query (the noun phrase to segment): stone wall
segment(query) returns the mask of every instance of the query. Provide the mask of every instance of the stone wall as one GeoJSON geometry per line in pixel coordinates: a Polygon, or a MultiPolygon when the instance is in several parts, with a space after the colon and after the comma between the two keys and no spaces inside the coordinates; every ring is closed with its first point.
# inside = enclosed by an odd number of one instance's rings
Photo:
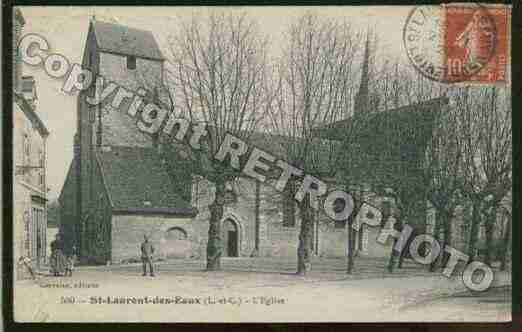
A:
{"type": "MultiPolygon", "coordinates": [[[[296,208],[295,225],[290,227],[283,224],[283,202],[281,194],[268,184],[264,184],[260,186],[259,247],[258,256],[277,257],[293,257],[297,255],[297,250],[300,225],[299,209],[296,208]]],[[[238,224],[241,231],[240,242],[240,256],[249,256],[255,252],[255,181],[246,178],[242,178],[229,187],[230,191],[235,193],[226,205],[223,220],[230,218],[238,224]]],[[[347,253],[347,230],[345,225],[339,229],[323,212],[317,214],[317,222],[314,228],[313,250],[316,255],[328,257],[345,257],[347,253]]],[[[207,238],[209,214],[208,205],[214,200],[214,188],[212,183],[197,176],[193,186],[192,204],[197,207],[199,212],[194,221],[195,229],[203,249],[206,244],[207,238]]],[[[362,254],[374,257],[385,257],[389,255],[391,244],[391,240],[386,246],[377,242],[377,237],[380,233],[380,227],[367,228],[367,233],[363,237],[365,243],[362,254]]],[[[376,198],[374,203],[379,205],[383,198],[376,198]]]]}
{"type": "MultiPolygon", "coordinates": [[[[162,74],[163,67],[160,61],[136,58],[136,69],[127,69],[127,56],[101,52],[99,55],[99,73],[107,80],[115,82],[119,85],[133,92],[137,92],[141,88],[147,89],[148,93],[144,99],[147,102],[152,101],[153,93],[154,89],[161,90],[162,74]]],[[[110,105],[104,105],[101,111],[101,129],[102,133],[101,144],[106,145],[133,146],[148,147],[152,146],[152,141],[150,137],[140,131],[137,127],[136,120],[121,110],[125,110],[130,106],[131,98],[125,98],[118,109],[114,108],[110,105]]],[[[107,99],[112,102],[112,96],[107,99]]]]}
{"type": "MultiPolygon", "coordinates": [[[[294,227],[288,227],[283,224],[282,196],[269,185],[261,185],[260,189],[259,242],[259,252],[255,252],[256,233],[255,212],[255,183],[252,179],[242,178],[229,187],[229,193],[222,221],[230,219],[236,224],[239,231],[239,255],[245,257],[255,254],[267,257],[296,257],[300,224],[299,212],[296,208],[296,222],[294,227]]],[[[169,227],[179,226],[187,232],[190,242],[190,246],[187,250],[187,256],[204,259],[207,240],[208,225],[209,217],[208,205],[214,200],[214,188],[212,183],[200,177],[194,177],[192,199],[192,205],[198,208],[199,214],[191,221],[187,220],[182,224],[174,221],[169,227]]],[[[339,227],[321,212],[317,217],[317,223],[314,229],[314,254],[325,257],[345,257],[347,253],[347,229],[346,225],[339,227]]],[[[374,227],[365,227],[363,234],[362,247],[358,248],[360,234],[356,234],[356,248],[359,254],[368,257],[388,257],[393,243],[390,235],[385,245],[376,241],[382,230],[378,225],[374,227]]],[[[386,199],[369,194],[366,200],[380,209],[386,199]]],[[[142,238],[145,226],[128,226],[134,229],[135,242],[139,244],[142,238]]],[[[392,215],[385,223],[383,234],[389,234],[392,230],[395,219],[392,215]]],[[[456,229],[456,243],[465,243],[466,234],[461,234],[456,229]]],[[[460,227],[463,212],[457,209],[455,227],[460,227]]],[[[432,231],[430,227],[434,212],[430,210],[428,214],[428,232],[432,231]]],[[[164,233],[167,226],[160,226],[160,233],[164,233]]],[[[398,213],[392,205],[392,214],[398,213]]],[[[132,245],[130,250],[136,250],[136,245],[132,245]]],[[[160,244],[161,236],[155,239],[160,244]]],[[[113,242],[113,251],[117,247],[113,242]]]]}
{"type": "Polygon", "coordinates": [[[178,240],[179,246],[185,248],[186,259],[192,257],[199,251],[198,235],[194,230],[191,218],[184,218],[162,215],[112,215],[111,241],[112,245],[111,252],[111,261],[114,263],[119,263],[125,260],[139,260],[141,256],[140,246],[146,234],[155,248],[155,258],[161,258],[165,259],[172,250],[172,242],[178,240]],[[182,229],[187,235],[186,242],[179,239],[172,239],[167,232],[171,228],[182,229]]]}
{"type": "Polygon", "coordinates": [[[284,224],[283,205],[285,202],[284,196],[276,191],[269,181],[268,184],[263,186],[263,193],[261,196],[260,209],[262,217],[261,220],[261,244],[260,255],[272,257],[296,257],[297,251],[299,232],[301,221],[299,214],[299,209],[296,203],[295,212],[295,225],[284,224]]]}
{"type": "Polygon", "coordinates": [[[102,52],[100,54],[99,69],[99,73],[111,81],[113,81],[126,88],[133,91],[137,91],[139,87],[144,87],[152,91],[155,86],[159,87],[162,81],[162,62],[160,61],[140,58],[136,58],[136,69],[127,69],[127,56],[102,52]]]}
{"type": "MultiPolygon", "coordinates": [[[[255,246],[255,182],[247,179],[240,179],[233,187],[229,187],[230,194],[227,198],[228,202],[225,207],[224,211],[223,220],[231,219],[238,229],[238,250],[240,256],[249,256],[253,253],[255,246]]],[[[208,231],[210,215],[208,207],[213,201],[215,194],[215,189],[212,183],[199,177],[195,177],[193,188],[192,201],[192,205],[198,209],[198,213],[194,220],[194,229],[196,232],[201,249],[202,257],[206,255],[205,250],[208,237],[208,231]]]]}

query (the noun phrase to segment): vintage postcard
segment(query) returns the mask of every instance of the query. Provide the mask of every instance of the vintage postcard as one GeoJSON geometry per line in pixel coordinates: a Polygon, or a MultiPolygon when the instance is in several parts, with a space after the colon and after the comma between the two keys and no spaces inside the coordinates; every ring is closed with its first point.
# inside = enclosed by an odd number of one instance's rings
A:
{"type": "Polygon", "coordinates": [[[12,57],[13,313],[15,322],[434,322],[503,322],[511,320],[512,143],[510,57],[511,47],[510,6],[451,3],[439,6],[216,7],[49,7],[25,6],[12,8],[12,57]]]}

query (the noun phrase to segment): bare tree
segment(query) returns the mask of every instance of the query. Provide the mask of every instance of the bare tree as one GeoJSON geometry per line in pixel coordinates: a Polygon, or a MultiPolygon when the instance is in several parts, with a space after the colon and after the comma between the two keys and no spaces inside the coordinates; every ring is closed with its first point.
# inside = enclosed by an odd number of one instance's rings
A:
{"type": "Polygon", "coordinates": [[[496,87],[486,89],[482,88],[473,89],[467,88],[463,90],[460,96],[460,122],[463,144],[464,166],[463,171],[465,175],[463,186],[463,191],[471,200],[473,209],[468,254],[472,260],[475,256],[479,230],[483,212],[486,212],[485,224],[486,230],[486,242],[487,246],[485,262],[490,264],[494,228],[497,212],[501,202],[511,189],[512,153],[512,143],[511,110],[509,90],[496,87]]]}
{"type": "MultiPolygon", "coordinates": [[[[354,55],[359,44],[359,34],[355,33],[349,24],[319,18],[315,15],[310,13],[301,17],[288,29],[288,43],[284,49],[279,65],[277,97],[272,110],[270,127],[272,132],[285,138],[284,149],[285,156],[288,162],[308,173],[327,175],[332,175],[339,157],[338,150],[339,142],[324,139],[316,130],[320,127],[342,119],[351,101],[352,91],[352,67],[354,55]]],[[[312,234],[315,212],[312,207],[311,197],[308,195],[298,203],[301,220],[297,258],[297,274],[305,274],[311,267],[312,234]]],[[[295,196],[297,186],[289,184],[291,194],[295,196]]]]}
{"type": "MultiPolygon", "coordinates": [[[[433,234],[436,240],[440,241],[440,229],[442,228],[444,236],[443,247],[447,245],[452,245],[452,237],[453,229],[452,225],[455,209],[460,202],[459,190],[462,179],[462,150],[460,144],[458,125],[458,110],[454,107],[445,107],[437,116],[435,128],[426,152],[426,158],[424,168],[424,173],[427,189],[427,199],[435,209],[434,229],[433,234]]],[[[434,271],[439,260],[435,259],[431,265],[429,270],[434,271]]]]}
{"type": "Polygon", "coordinates": [[[501,262],[500,269],[502,271],[506,270],[508,263],[509,253],[512,243],[512,237],[511,233],[512,225],[512,196],[508,195],[505,202],[506,206],[501,208],[501,209],[506,220],[505,219],[502,235],[502,246],[499,253],[499,258],[501,262]]]}
{"type": "Polygon", "coordinates": [[[269,84],[270,72],[267,50],[267,40],[262,36],[256,23],[244,15],[227,15],[214,12],[203,20],[198,17],[193,17],[182,25],[181,31],[170,39],[169,47],[170,55],[166,81],[177,102],[177,107],[182,114],[193,123],[204,122],[209,132],[199,153],[192,149],[189,156],[194,162],[193,168],[215,185],[215,198],[209,207],[210,213],[207,252],[207,270],[219,270],[222,252],[221,227],[227,183],[233,183],[240,176],[237,171],[213,159],[228,133],[246,141],[256,129],[266,114],[272,97],[269,84]]]}
{"type": "MultiPolygon", "coordinates": [[[[426,217],[421,225],[418,220],[418,212],[425,212],[431,175],[423,174],[424,166],[424,159],[428,154],[430,139],[438,117],[442,112],[432,109],[421,112],[414,110],[407,111],[409,115],[403,114],[403,120],[395,125],[402,128],[397,132],[385,123],[400,121],[400,106],[413,105],[431,100],[444,94],[444,89],[411,70],[410,66],[404,66],[397,62],[386,61],[374,71],[378,74],[375,78],[374,89],[380,92],[380,103],[377,107],[377,111],[385,113],[379,116],[366,115],[367,119],[353,119],[360,123],[358,127],[373,128],[373,133],[378,132],[389,141],[380,140],[376,137],[368,140],[372,145],[367,144],[358,138],[353,142],[348,142],[344,150],[349,151],[349,155],[346,159],[345,164],[349,165],[353,178],[366,181],[377,194],[392,197],[398,212],[395,216],[396,221],[393,227],[397,231],[401,231],[406,223],[412,227],[414,233],[424,233],[426,226],[426,217]],[[398,157],[401,151],[411,151],[411,154],[398,157]],[[385,125],[379,126],[379,122],[385,125]]],[[[408,250],[404,249],[401,253],[395,251],[393,246],[388,264],[388,270],[392,272],[398,260],[398,267],[401,267],[408,250]]],[[[436,109],[439,105],[431,105],[436,109]]],[[[432,145],[436,142],[431,140],[432,145]]]]}

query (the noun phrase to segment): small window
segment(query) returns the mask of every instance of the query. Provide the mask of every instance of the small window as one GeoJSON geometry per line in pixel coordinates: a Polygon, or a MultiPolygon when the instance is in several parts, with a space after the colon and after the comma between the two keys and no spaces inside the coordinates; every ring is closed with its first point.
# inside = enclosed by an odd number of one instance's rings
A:
{"type": "Polygon", "coordinates": [[[172,227],[166,231],[165,238],[168,240],[185,240],[188,238],[187,233],[184,229],[177,227],[172,227]]]}
{"type": "Polygon", "coordinates": [[[24,136],[23,143],[23,147],[26,158],[30,156],[30,144],[29,137],[26,133],[24,136]]]}
{"type": "MultiPolygon", "coordinates": [[[[340,198],[339,198],[335,200],[333,204],[333,209],[335,213],[339,213],[343,211],[345,209],[346,205],[346,201],[340,198]]],[[[335,228],[345,228],[346,224],[346,220],[335,220],[334,224],[335,228]]]]}
{"type": "Polygon", "coordinates": [[[44,167],[45,160],[43,151],[41,150],[39,150],[39,165],[40,167],[44,167]]]}
{"type": "Polygon", "coordinates": [[[132,70],[136,69],[136,57],[134,56],[127,56],[127,69],[132,70]]]}
{"type": "Polygon", "coordinates": [[[338,229],[344,229],[345,227],[346,221],[344,220],[335,220],[334,223],[334,227],[338,229]]]}
{"type": "Polygon", "coordinates": [[[23,82],[22,80],[22,91],[25,92],[32,92],[34,87],[33,84],[33,82],[28,80],[24,80],[23,82]]]}

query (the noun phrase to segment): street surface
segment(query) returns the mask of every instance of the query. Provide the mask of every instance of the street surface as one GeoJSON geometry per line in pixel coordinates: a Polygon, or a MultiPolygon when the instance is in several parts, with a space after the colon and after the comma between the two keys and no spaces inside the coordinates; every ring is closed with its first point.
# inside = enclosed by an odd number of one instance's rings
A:
{"type": "MultiPolygon", "coordinates": [[[[131,321],[171,322],[190,321],[198,322],[219,321],[233,322],[244,321],[256,322],[269,320],[294,322],[331,321],[510,321],[511,301],[509,287],[503,287],[481,294],[471,294],[465,288],[458,277],[448,279],[437,273],[430,273],[423,267],[408,260],[403,269],[391,274],[384,269],[386,260],[359,258],[353,275],[346,275],[344,271],[345,263],[344,259],[317,259],[313,266],[314,270],[304,277],[294,275],[295,261],[270,258],[224,258],[222,264],[223,272],[205,272],[203,261],[183,260],[156,263],[156,277],[141,277],[141,264],[79,267],[72,277],[59,277],[41,276],[36,283],[32,281],[17,282],[15,288],[15,319],[26,321],[131,321]],[[136,301],[145,297],[158,301],[162,298],[167,298],[177,303],[163,304],[118,303],[120,297],[125,301],[136,301]],[[110,303],[101,303],[109,297],[110,303]],[[16,301],[23,296],[26,301],[16,301]]],[[[510,284],[510,275],[506,273],[496,273],[495,286],[504,286],[510,284]]]]}

